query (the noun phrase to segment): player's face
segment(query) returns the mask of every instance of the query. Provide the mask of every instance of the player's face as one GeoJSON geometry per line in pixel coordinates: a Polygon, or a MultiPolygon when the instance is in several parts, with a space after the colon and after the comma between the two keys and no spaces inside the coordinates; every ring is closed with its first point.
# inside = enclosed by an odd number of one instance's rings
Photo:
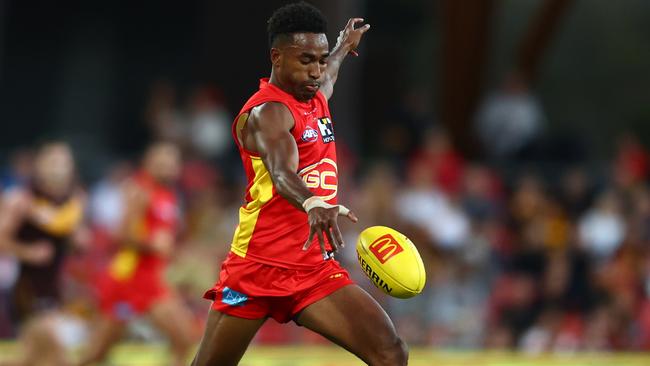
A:
{"type": "Polygon", "coordinates": [[[294,41],[280,48],[280,54],[276,64],[277,66],[274,71],[278,72],[278,77],[293,96],[297,99],[302,101],[306,101],[311,99],[315,96],[323,81],[329,50],[327,38],[325,34],[304,33],[297,33],[292,36],[294,41]]]}
{"type": "Polygon", "coordinates": [[[36,180],[47,190],[54,194],[58,194],[68,190],[74,175],[74,161],[71,151],[67,145],[63,144],[52,144],[41,149],[41,150],[36,158],[35,167],[36,180]]]}
{"type": "Polygon", "coordinates": [[[176,146],[169,144],[160,144],[160,145],[153,147],[149,152],[145,162],[147,170],[157,180],[165,184],[171,184],[177,179],[180,173],[181,165],[180,152],[176,146]]]}

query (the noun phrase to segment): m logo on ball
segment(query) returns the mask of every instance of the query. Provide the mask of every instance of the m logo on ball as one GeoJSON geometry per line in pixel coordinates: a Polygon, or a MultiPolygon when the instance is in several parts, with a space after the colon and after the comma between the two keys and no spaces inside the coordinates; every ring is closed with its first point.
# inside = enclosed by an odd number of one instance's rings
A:
{"type": "Polygon", "coordinates": [[[370,243],[369,249],[378,260],[383,264],[391,258],[398,254],[404,250],[393,236],[389,234],[385,234],[377,239],[371,244],[370,243]]]}

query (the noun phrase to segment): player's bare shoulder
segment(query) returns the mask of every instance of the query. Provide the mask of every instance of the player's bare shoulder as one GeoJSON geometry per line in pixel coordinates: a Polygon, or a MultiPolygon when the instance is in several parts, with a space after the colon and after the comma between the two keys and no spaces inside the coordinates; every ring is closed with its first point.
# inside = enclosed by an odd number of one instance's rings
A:
{"type": "Polygon", "coordinates": [[[251,109],[247,124],[250,129],[255,130],[263,130],[267,128],[281,129],[285,129],[289,130],[293,127],[294,123],[293,117],[289,109],[285,104],[278,102],[267,102],[251,109]]]}
{"type": "Polygon", "coordinates": [[[294,119],[288,107],[282,103],[276,102],[267,102],[251,109],[246,125],[242,129],[242,139],[245,148],[251,151],[258,151],[258,145],[256,139],[256,135],[271,138],[279,133],[285,133],[293,128],[294,124],[294,119]]]}

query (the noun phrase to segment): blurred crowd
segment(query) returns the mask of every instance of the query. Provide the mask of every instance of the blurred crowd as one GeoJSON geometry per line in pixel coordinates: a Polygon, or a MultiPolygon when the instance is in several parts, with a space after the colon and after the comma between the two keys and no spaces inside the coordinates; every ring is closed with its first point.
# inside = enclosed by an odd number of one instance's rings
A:
{"type": "Polygon", "coordinates": [[[442,347],[516,349],[532,353],[552,351],[567,352],[582,350],[650,350],[650,197],[648,153],[633,135],[620,138],[615,156],[601,168],[578,165],[545,172],[528,169],[506,174],[490,164],[464,160],[455,150],[444,131],[434,128],[427,133],[420,148],[400,167],[383,164],[374,165],[354,188],[346,191],[352,207],[358,210],[362,226],[382,224],[397,228],[408,235],[421,251],[429,275],[424,294],[411,300],[394,300],[379,296],[393,315],[402,334],[413,343],[442,347]]]}
{"type": "MultiPolygon", "coordinates": [[[[611,160],[596,167],[587,164],[567,165],[554,171],[527,169],[505,172],[494,163],[465,160],[442,128],[430,125],[414,145],[398,159],[365,159],[341,142],[338,147],[341,169],[339,201],[354,210],[361,220],[356,224],[340,222],[348,245],[338,257],[356,280],[384,306],[409,344],[451,348],[519,349],[528,352],[595,350],[650,350],[650,160],[646,149],[633,135],[622,136],[611,160]],[[353,244],[362,228],[375,225],[391,226],[407,234],[421,251],[428,277],[424,294],[409,300],[391,299],[375,289],[359,269],[353,244]]],[[[192,92],[186,107],[178,106],[175,88],[163,81],[154,84],[145,115],[153,139],[169,139],[183,148],[185,160],[177,189],[182,200],[182,231],[167,275],[193,313],[199,333],[210,303],[200,297],[217,279],[220,263],[228,251],[245,187],[238,159],[230,134],[231,112],[226,109],[217,88],[203,87],[192,92]]],[[[69,254],[63,280],[67,309],[83,321],[91,321],[96,311],[97,290],[94,282],[120,244],[114,239],[122,210],[121,188],[139,162],[125,159],[109,165],[101,179],[86,184],[89,198],[85,221],[92,235],[92,245],[86,250],[69,254]]],[[[10,296],[18,267],[14,258],[0,254],[0,338],[15,338],[18,330],[12,317],[10,296]]],[[[0,175],[0,186],[4,192],[29,183],[33,153],[28,147],[14,151],[0,175]]],[[[302,328],[281,326],[268,321],[256,341],[270,343],[322,341],[302,328]]],[[[157,339],[156,333],[138,322],[131,328],[131,339],[157,339]]]]}

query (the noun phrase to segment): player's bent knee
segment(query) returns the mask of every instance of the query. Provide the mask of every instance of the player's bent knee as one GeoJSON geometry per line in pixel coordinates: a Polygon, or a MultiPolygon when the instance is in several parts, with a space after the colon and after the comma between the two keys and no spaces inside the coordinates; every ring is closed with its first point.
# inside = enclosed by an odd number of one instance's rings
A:
{"type": "Polygon", "coordinates": [[[376,360],[371,364],[374,366],[404,366],[408,364],[408,348],[405,342],[400,337],[395,337],[392,341],[375,351],[375,356],[376,360]]]}
{"type": "Polygon", "coordinates": [[[399,359],[401,363],[399,364],[407,365],[408,363],[409,354],[408,345],[400,338],[398,338],[399,344],[399,359]]]}

